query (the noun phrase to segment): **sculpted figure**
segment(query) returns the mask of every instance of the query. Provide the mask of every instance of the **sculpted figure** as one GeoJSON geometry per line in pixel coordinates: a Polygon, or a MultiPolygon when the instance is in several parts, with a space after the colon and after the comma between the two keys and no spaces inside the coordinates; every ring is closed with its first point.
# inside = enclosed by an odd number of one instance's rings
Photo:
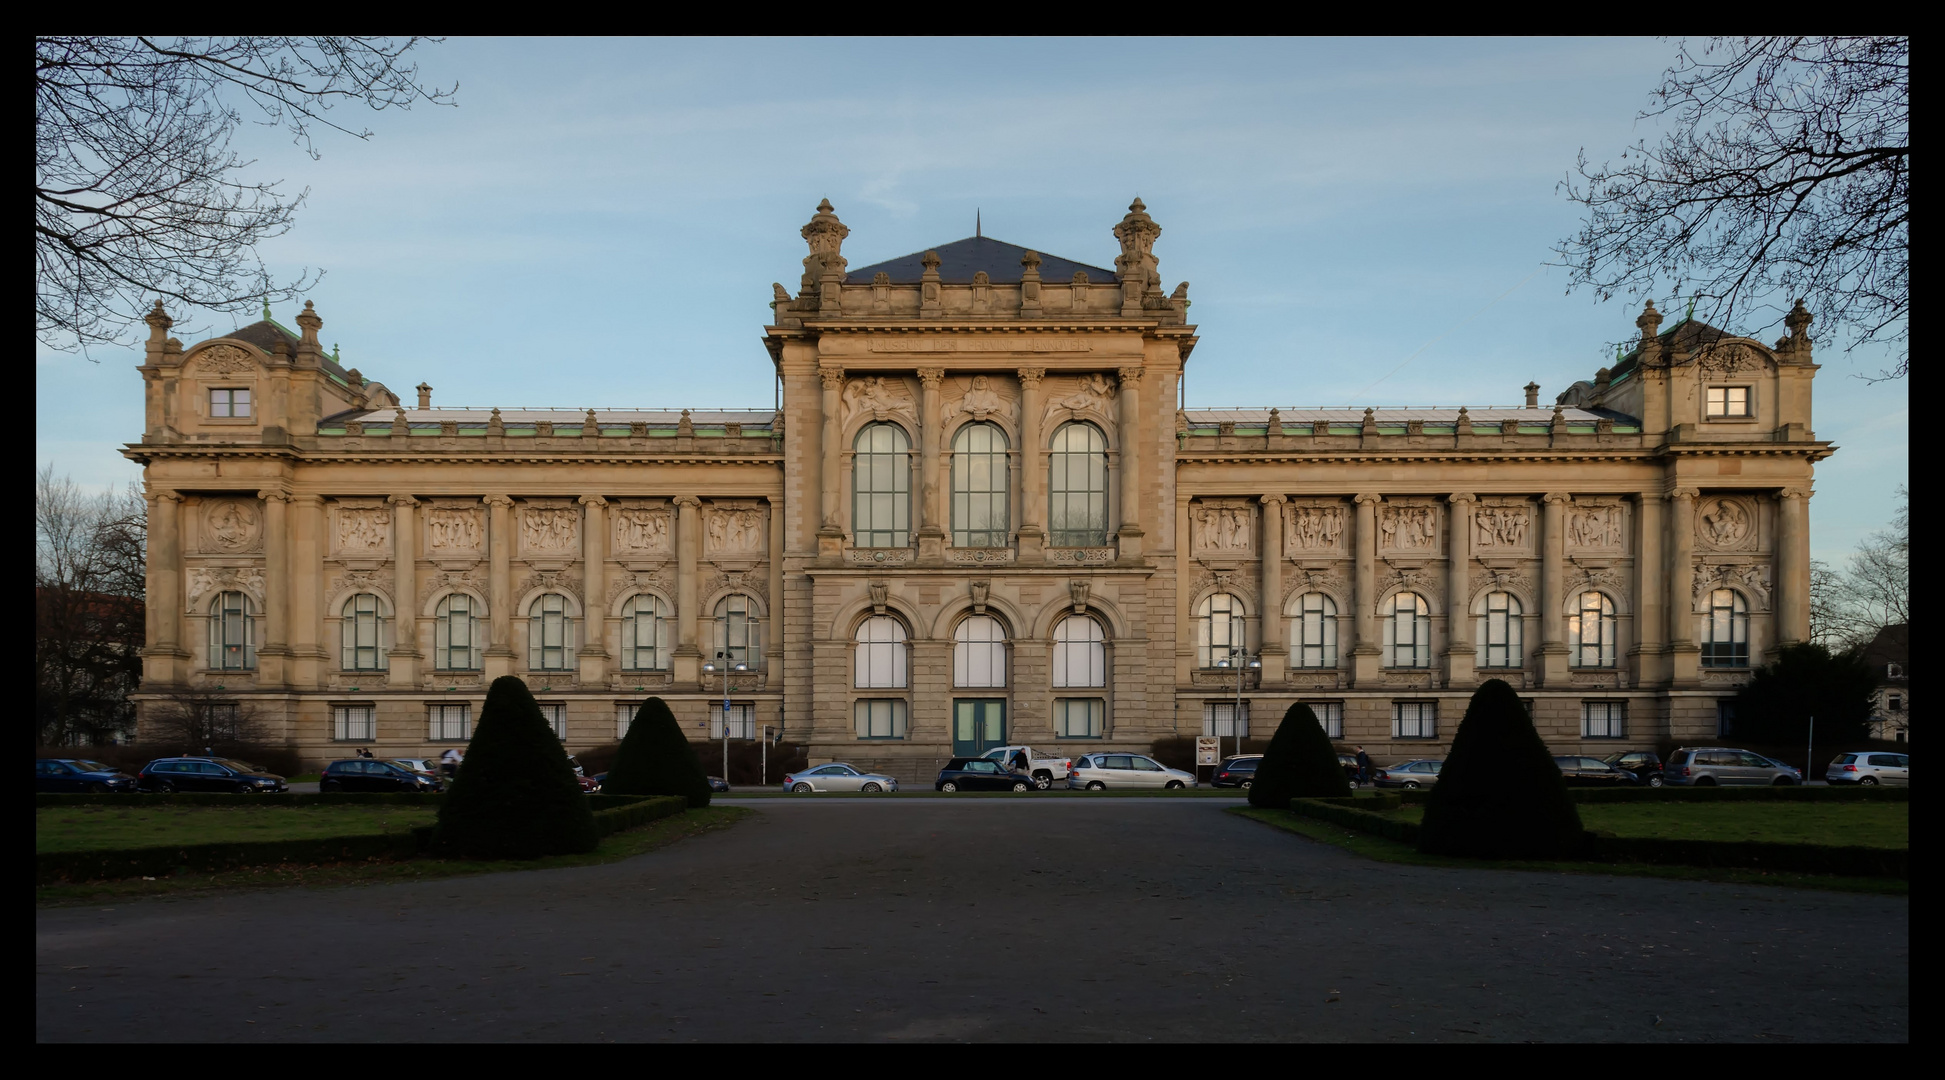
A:
{"type": "Polygon", "coordinates": [[[943,413],[947,419],[962,413],[970,415],[976,419],[984,419],[987,415],[1001,413],[1004,404],[1003,400],[991,387],[988,377],[982,375],[973,377],[971,388],[957,401],[947,407],[943,413]]]}
{"type": "Polygon", "coordinates": [[[255,538],[258,522],[258,515],[254,509],[239,501],[230,500],[217,503],[212,509],[207,519],[212,538],[221,546],[230,549],[238,549],[246,546],[255,538]]]}
{"type": "Polygon", "coordinates": [[[1736,543],[1746,535],[1748,528],[1747,515],[1741,507],[1727,499],[1712,500],[1712,507],[1700,517],[1708,539],[1719,547],[1736,543]]]}

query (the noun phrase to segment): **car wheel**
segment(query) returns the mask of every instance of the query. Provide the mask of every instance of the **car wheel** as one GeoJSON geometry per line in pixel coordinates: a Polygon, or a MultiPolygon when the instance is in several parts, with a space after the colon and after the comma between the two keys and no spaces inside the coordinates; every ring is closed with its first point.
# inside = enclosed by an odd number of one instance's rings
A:
{"type": "Polygon", "coordinates": [[[1170,781],[1165,784],[1165,790],[1183,790],[1184,786],[1182,782],[1178,781],[1170,781]]]}
{"type": "Polygon", "coordinates": [[[1419,782],[1408,780],[1402,783],[1402,787],[1409,789],[1418,789],[1420,786],[1419,782]]]}
{"type": "Polygon", "coordinates": [[[956,793],[958,789],[956,783],[948,781],[940,785],[939,790],[945,793],[956,793]]]}
{"type": "Polygon", "coordinates": [[[1653,788],[1660,788],[1664,786],[1664,780],[1662,776],[1657,774],[1649,777],[1646,782],[1646,786],[1653,788]]]}
{"type": "Polygon", "coordinates": [[[790,790],[795,793],[807,793],[812,791],[812,787],[807,783],[800,782],[794,785],[790,790]]]}
{"type": "Polygon", "coordinates": [[[109,788],[104,784],[98,782],[89,784],[87,788],[87,792],[93,794],[104,794],[109,792],[109,788]]]}
{"type": "Polygon", "coordinates": [[[175,787],[171,781],[164,780],[156,782],[155,789],[158,793],[174,793],[175,787]]]}
{"type": "Polygon", "coordinates": [[[1100,781],[1090,781],[1085,785],[1085,789],[1091,791],[1100,791],[1105,789],[1105,784],[1100,781]]]}
{"type": "Polygon", "coordinates": [[[342,791],[342,785],[336,781],[325,781],[320,784],[320,791],[324,793],[335,793],[342,791]]]}
{"type": "Polygon", "coordinates": [[[1717,781],[1712,777],[1705,776],[1696,779],[1693,786],[1700,787],[1713,787],[1717,786],[1717,781]]]}
{"type": "Polygon", "coordinates": [[[1243,780],[1238,786],[1243,790],[1248,791],[1252,786],[1254,780],[1243,780]]]}
{"type": "Polygon", "coordinates": [[[1772,786],[1781,787],[1793,786],[1796,782],[1788,777],[1778,776],[1773,781],[1772,786]]]}
{"type": "Polygon", "coordinates": [[[1866,776],[1861,778],[1857,781],[1860,786],[1877,786],[1879,782],[1876,777],[1866,776]]]}
{"type": "Polygon", "coordinates": [[[867,793],[878,793],[883,791],[882,786],[876,783],[866,783],[861,787],[861,791],[867,793]]]}
{"type": "Polygon", "coordinates": [[[1036,787],[1041,790],[1046,790],[1051,788],[1053,780],[1050,773],[1042,773],[1035,774],[1034,781],[1036,787]]]}
{"type": "Polygon", "coordinates": [[[1011,785],[1011,790],[1017,793],[1028,791],[1031,786],[1034,786],[1023,780],[1017,780],[1011,785]]]}

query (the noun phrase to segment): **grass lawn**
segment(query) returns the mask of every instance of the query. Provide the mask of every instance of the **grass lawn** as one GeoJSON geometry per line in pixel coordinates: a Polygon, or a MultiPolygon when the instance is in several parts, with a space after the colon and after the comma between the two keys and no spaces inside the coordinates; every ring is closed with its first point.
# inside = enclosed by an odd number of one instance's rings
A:
{"type": "MultiPolygon", "coordinates": [[[[1775,802],[1588,803],[1577,805],[1584,828],[1624,837],[1719,841],[1754,841],[1894,848],[1908,848],[1909,803],[1899,802],[1775,802]]],[[[1415,822],[1422,818],[1423,806],[1408,805],[1388,813],[1415,822]]]]}
{"type": "MultiPolygon", "coordinates": [[[[177,896],[252,888],[300,886],[330,887],[427,880],[484,873],[561,868],[601,864],[631,857],[692,837],[724,829],[753,813],[749,809],[711,806],[603,838],[595,852],[521,861],[480,861],[423,857],[409,860],[248,868],[217,873],[185,874],[155,879],[133,879],[38,887],[36,893],[37,904],[50,906],[154,898],[166,901],[177,896]]],[[[403,807],[414,814],[425,812],[403,807]]]]}
{"type": "Polygon", "coordinates": [[[259,803],[236,807],[115,807],[111,805],[41,808],[36,811],[36,852],[59,852],[168,846],[222,842],[290,840],[387,833],[433,823],[437,808],[402,806],[276,806],[259,803]]]}

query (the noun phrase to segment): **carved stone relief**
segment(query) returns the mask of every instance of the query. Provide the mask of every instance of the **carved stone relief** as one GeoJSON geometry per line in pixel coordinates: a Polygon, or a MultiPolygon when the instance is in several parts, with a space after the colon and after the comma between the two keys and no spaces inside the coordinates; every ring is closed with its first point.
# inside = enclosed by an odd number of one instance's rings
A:
{"type": "Polygon", "coordinates": [[[1742,342],[1728,341],[1703,348],[1696,358],[1701,369],[1706,372],[1725,375],[1733,375],[1741,371],[1773,369],[1776,363],[1768,354],[1742,342]]]}
{"type": "Polygon", "coordinates": [[[1398,568],[1381,577],[1377,584],[1376,593],[1381,596],[1395,589],[1400,589],[1423,593],[1433,593],[1437,592],[1439,575],[1435,571],[1410,568],[1398,568]]]}
{"type": "Polygon", "coordinates": [[[988,376],[980,375],[971,378],[969,387],[957,398],[944,404],[941,411],[942,420],[949,421],[960,415],[968,416],[975,420],[984,420],[997,416],[1010,416],[1012,411],[1011,396],[1002,392],[1004,388],[988,376]]]}
{"type": "Polygon", "coordinates": [[[552,505],[536,503],[521,505],[519,512],[519,531],[522,551],[530,555],[571,557],[578,553],[581,511],[574,505],[552,505]]]}
{"type": "Polygon", "coordinates": [[[1286,576],[1284,583],[1284,595],[1281,599],[1287,611],[1291,599],[1297,595],[1310,592],[1321,592],[1330,596],[1338,603],[1341,610],[1347,610],[1350,592],[1348,579],[1329,571],[1314,569],[1305,569],[1286,576]]]}
{"type": "Polygon", "coordinates": [[[698,593],[707,604],[709,598],[726,592],[743,593],[756,596],[768,603],[767,575],[759,572],[748,572],[737,570],[719,570],[704,582],[698,593]]]}
{"type": "Polygon", "coordinates": [[[476,504],[468,506],[443,506],[435,504],[426,510],[426,551],[430,558],[477,557],[482,553],[484,538],[484,509],[476,504]]]}
{"type": "Polygon", "coordinates": [[[668,554],[672,549],[672,512],[665,507],[620,506],[611,511],[613,536],[613,553],[618,556],[668,554]]]}
{"type": "Polygon", "coordinates": [[[658,591],[666,597],[673,597],[676,588],[673,571],[664,568],[650,573],[622,573],[614,575],[609,582],[606,595],[603,599],[606,605],[611,605],[626,595],[647,590],[658,591]]]}
{"type": "Polygon", "coordinates": [[[1474,550],[1482,554],[1523,553],[1532,551],[1533,507],[1525,500],[1514,502],[1496,502],[1483,500],[1473,510],[1472,543],[1474,550]]]}
{"type": "Polygon", "coordinates": [[[462,572],[439,572],[427,575],[421,587],[417,601],[421,608],[436,595],[456,589],[470,590],[483,597],[487,594],[488,588],[484,575],[475,570],[462,572]]]}
{"type": "Polygon", "coordinates": [[[1769,610],[1771,595],[1771,567],[1767,562],[1736,561],[1732,562],[1703,562],[1697,566],[1694,578],[1694,593],[1695,611],[1706,611],[1709,594],[1717,588],[1737,588],[1747,597],[1751,610],[1769,610]]]}
{"type": "Polygon", "coordinates": [[[1757,545],[1757,517],[1754,502],[1744,497],[1706,495],[1699,500],[1695,515],[1697,540],[1702,546],[1717,550],[1751,550],[1757,545]]]}
{"type": "Polygon", "coordinates": [[[196,358],[195,369],[199,372],[211,374],[234,374],[255,370],[258,366],[249,353],[240,347],[224,344],[214,344],[200,351],[196,358]]]}
{"type": "MultiPolygon", "coordinates": [[[[390,600],[390,585],[382,579],[387,576],[370,571],[356,570],[334,576],[331,580],[327,594],[328,597],[336,597],[359,593],[374,593],[383,595],[390,600]]],[[[326,616],[339,614],[337,611],[328,611],[326,616]]]]}
{"type": "Polygon", "coordinates": [[[391,512],[387,506],[339,503],[334,508],[335,522],[334,537],[335,549],[338,553],[348,555],[381,555],[389,552],[391,512]]]}
{"type": "Polygon", "coordinates": [[[582,596],[581,582],[575,577],[565,573],[549,571],[535,571],[523,578],[515,591],[517,597],[536,590],[567,593],[579,600],[582,596]]]}
{"type": "Polygon", "coordinates": [[[1087,418],[1111,427],[1115,416],[1113,405],[1116,389],[1113,380],[1101,373],[1076,376],[1048,376],[1043,383],[1048,400],[1043,410],[1043,430],[1050,430],[1060,422],[1072,419],[1087,418]]]}
{"type": "Polygon", "coordinates": [[[224,591],[242,591],[261,606],[264,596],[264,570],[259,567],[196,567],[189,570],[186,597],[192,609],[198,607],[200,601],[212,594],[224,591]]]}
{"type": "Polygon", "coordinates": [[[1524,603],[1536,602],[1538,594],[1532,578],[1517,571],[1505,569],[1489,569],[1471,576],[1471,595],[1467,601],[1476,600],[1481,594],[1492,591],[1508,591],[1521,598],[1524,603]]]}
{"type": "Polygon", "coordinates": [[[842,421],[847,427],[855,417],[865,413],[878,422],[899,416],[915,426],[916,410],[912,394],[904,379],[873,376],[849,380],[842,394],[842,421]]]}
{"type": "Polygon", "coordinates": [[[262,509],[255,499],[217,498],[204,501],[200,550],[213,553],[239,553],[260,551],[262,540],[262,509]]]}
{"type": "Polygon", "coordinates": [[[1320,504],[1294,503],[1285,508],[1285,555],[1296,558],[1341,554],[1344,549],[1346,510],[1340,501],[1320,504]]]}
{"type": "Polygon", "coordinates": [[[1440,512],[1436,504],[1395,503],[1387,501],[1377,507],[1378,546],[1380,551],[1435,556],[1439,550],[1438,535],[1440,512]]]}
{"type": "Polygon", "coordinates": [[[1615,501],[1585,502],[1577,501],[1566,509],[1566,551],[1579,551],[1621,553],[1626,546],[1626,519],[1627,507],[1624,502],[1615,501]]]}
{"type": "Polygon", "coordinates": [[[705,513],[705,553],[709,555],[754,555],[764,552],[764,521],[768,515],[761,509],[733,506],[711,506],[705,513]]]}
{"type": "Polygon", "coordinates": [[[1248,499],[1230,500],[1199,500],[1190,507],[1192,545],[1198,552],[1246,554],[1253,548],[1254,508],[1248,499]]]}

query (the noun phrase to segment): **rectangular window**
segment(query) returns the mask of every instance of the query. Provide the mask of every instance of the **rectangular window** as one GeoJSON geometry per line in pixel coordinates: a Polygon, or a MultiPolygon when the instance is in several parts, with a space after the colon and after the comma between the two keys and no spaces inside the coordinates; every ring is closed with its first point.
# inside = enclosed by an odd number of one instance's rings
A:
{"type": "Polygon", "coordinates": [[[1738,418],[1750,416],[1749,399],[1750,388],[1745,386],[1726,386],[1706,388],[1706,415],[1710,418],[1738,418]]]}
{"type": "Polygon", "coordinates": [[[857,737],[861,739],[903,739],[906,735],[907,703],[902,699],[859,699],[854,706],[857,737]]]}
{"type": "Polygon", "coordinates": [[[212,388],[210,392],[210,417],[215,418],[247,418],[251,416],[251,391],[246,388],[212,388]]]}
{"type": "Polygon", "coordinates": [[[1398,701],[1393,703],[1393,738],[1414,738],[1431,739],[1437,736],[1437,703],[1426,701],[1398,701]]]}
{"type": "Polygon", "coordinates": [[[1604,738],[1619,739],[1625,737],[1626,703],[1621,701],[1582,701],[1583,736],[1587,738],[1604,738]]]}
{"type": "Polygon", "coordinates": [[[724,738],[727,731],[727,738],[747,740],[754,739],[754,705],[747,703],[731,703],[726,714],[721,703],[711,706],[711,739],[724,738]]]}
{"type": "Polygon", "coordinates": [[[617,703],[615,707],[615,738],[619,740],[624,739],[628,733],[633,720],[640,707],[640,703],[617,703]]]}
{"type": "Polygon", "coordinates": [[[1054,725],[1056,738],[1090,739],[1103,737],[1105,714],[1105,700],[1098,698],[1061,698],[1054,701],[1054,725]]]}
{"type": "Polygon", "coordinates": [[[1234,701],[1219,702],[1205,702],[1202,729],[1203,736],[1247,738],[1249,733],[1249,702],[1243,702],[1240,706],[1234,701]]]}
{"type": "Polygon", "coordinates": [[[563,703],[541,703],[539,707],[542,714],[547,720],[550,728],[563,742],[567,736],[567,706],[563,703]]]}
{"type": "Polygon", "coordinates": [[[372,741],[376,740],[375,723],[375,707],[370,705],[334,706],[334,738],[339,741],[372,741]]]}
{"type": "Polygon", "coordinates": [[[434,704],[429,707],[429,739],[436,741],[454,741],[465,740],[470,737],[470,704],[434,704]]]}
{"type": "Polygon", "coordinates": [[[1717,704],[1717,715],[1718,737],[1733,737],[1736,733],[1737,710],[1733,700],[1719,700],[1717,704]]]}
{"type": "Polygon", "coordinates": [[[1338,740],[1343,739],[1343,703],[1339,701],[1306,701],[1302,703],[1310,707],[1329,739],[1338,740]]]}

